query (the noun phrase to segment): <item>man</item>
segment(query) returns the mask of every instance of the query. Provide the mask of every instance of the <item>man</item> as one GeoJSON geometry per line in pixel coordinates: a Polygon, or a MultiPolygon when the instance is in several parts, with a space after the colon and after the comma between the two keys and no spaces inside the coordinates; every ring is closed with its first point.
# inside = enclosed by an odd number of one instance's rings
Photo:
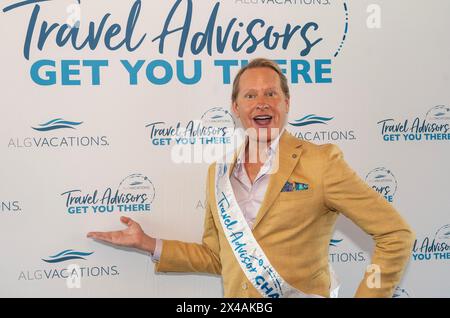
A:
{"type": "Polygon", "coordinates": [[[183,242],[171,240],[156,240],[144,233],[138,223],[124,216],[121,220],[128,228],[122,231],[89,233],[88,237],[147,251],[157,260],[156,270],[162,272],[204,272],[222,275],[225,297],[287,297],[318,296],[329,297],[332,278],[328,264],[328,248],[338,214],[342,213],[353,221],[374,239],[376,245],[371,261],[380,271],[381,284],[377,287],[367,284],[369,273],[365,274],[356,292],[356,297],[391,297],[400,279],[411,252],[414,235],[408,225],[389,203],[360,179],[346,164],[338,147],[330,144],[319,146],[296,138],[283,129],[289,109],[290,96],[286,78],[276,64],[267,59],[254,59],[238,73],[233,84],[232,101],[232,110],[245,129],[252,129],[255,133],[249,135],[230,166],[225,163],[217,163],[210,166],[207,179],[207,200],[203,239],[201,244],[183,242]],[[250,145],[256,140],[256,157],[250,145]],[[261,151],[267,145],[267,151],[261,151]]]}

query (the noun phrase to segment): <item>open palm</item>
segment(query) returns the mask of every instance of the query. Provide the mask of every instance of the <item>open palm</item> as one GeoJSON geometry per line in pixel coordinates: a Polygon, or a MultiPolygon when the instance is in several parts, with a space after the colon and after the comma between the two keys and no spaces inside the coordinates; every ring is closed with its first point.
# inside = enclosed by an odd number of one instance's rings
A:
{"type": "Polygon", "coordinates": [[[139,248],[141,243],[144,238],[145,234],[139,224],[130,218],[122,216],[120,219],[127,227],[126,229],[120,231],[98,232],[88,232],[87,237],[111,243],[115,245],[137,248],[139,248]]]}

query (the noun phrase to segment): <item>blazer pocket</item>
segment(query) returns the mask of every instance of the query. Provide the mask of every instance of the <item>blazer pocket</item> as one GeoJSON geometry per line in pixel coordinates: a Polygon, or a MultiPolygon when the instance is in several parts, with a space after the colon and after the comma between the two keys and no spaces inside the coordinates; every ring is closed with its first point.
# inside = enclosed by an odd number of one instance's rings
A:
{"type": "Polygon", "coordinates": [[[280,192],[279,199],[280,200],[284,201],[285,200],[300,200],[302,199],[311,197],[313,194],[314,193],[312,189],[308,189],[308,190],[295,191],[289,192],[280,192]]]}

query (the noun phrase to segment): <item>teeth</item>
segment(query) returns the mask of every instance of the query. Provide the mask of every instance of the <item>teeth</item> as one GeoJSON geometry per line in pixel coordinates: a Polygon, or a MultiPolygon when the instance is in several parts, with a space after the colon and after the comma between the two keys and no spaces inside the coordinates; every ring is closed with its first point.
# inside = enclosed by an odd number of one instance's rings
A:
{"type": "Polygon", "coordinates": [[[257,120],[261,120],[270,119],[273,117],[271,116],[266,115],[262,115],[260,116],[255,116],[254,119],[257,120]]]}

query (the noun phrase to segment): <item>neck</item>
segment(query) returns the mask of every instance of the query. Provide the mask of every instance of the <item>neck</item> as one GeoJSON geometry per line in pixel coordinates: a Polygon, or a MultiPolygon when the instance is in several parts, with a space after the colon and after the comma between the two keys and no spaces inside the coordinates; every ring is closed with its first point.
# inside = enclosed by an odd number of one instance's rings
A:
{"type": "Polygon", "coordinates": [[[245,150],[245,162],[252,164],[263,164],[268,158],[268,151],[272,144],[280,138],[284,131],[284,128],[275,135],[275,137],[272,133],[273,138],[268,138],[269,140],[265,139],[261,139],[255,136],[255,137],[248,135],[246,139],[245,150]]]}
{"type": "Polygon", "coordinates": [[[268,158],[268,150],[271,144],[271,141],[267,141],[261,142],[257,140],[248,139],[245,146],[245,163],[248,164],[255,164],[262,165],[268,158]]]}

